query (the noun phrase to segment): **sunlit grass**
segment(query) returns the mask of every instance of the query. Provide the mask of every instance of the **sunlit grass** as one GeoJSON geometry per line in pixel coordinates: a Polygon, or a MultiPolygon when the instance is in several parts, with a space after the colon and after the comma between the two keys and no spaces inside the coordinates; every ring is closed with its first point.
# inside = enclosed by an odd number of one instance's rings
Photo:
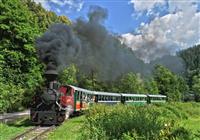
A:
{"type": "Polygon", "coordinates": [[[70,119],[65,122],[54,131],[50,133],[48,137],[46,138],[49,140],[75,140],[80,139],[82,130],[81,128],[82,128],[85,117],[83,116],[79,116],[81,117],[75,117],[70,119]]]}
{"type": "Polygon", "coordinates": [[[9,140],[14,137],[21,133],[23,133],[25,130],[30,128],[31,126],[29,120],[27,118],[24,118],[20,119],[14,122],[5,124],[6,123],[0,123],[0,140],[9,140]]]}
{"type": "Polygon", "coordinates": [[[181,123],[181,125],[189,129],[193,132],[196,133],[199,131],[200,133],[200,117],[196,118],[190,118],[186,120],[183,120],[181,123]]]}

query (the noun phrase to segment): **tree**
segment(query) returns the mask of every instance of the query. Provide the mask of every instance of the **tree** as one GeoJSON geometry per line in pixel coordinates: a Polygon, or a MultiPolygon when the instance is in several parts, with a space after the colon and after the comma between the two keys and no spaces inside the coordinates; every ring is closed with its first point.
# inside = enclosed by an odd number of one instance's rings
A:
{"type": "Polygon", "coordinates": [[[32,12],[35,16],[36,17],[38,18],[38,23],[39,27],[42,32],[46,31],[48,27],[50,27],[52,24],[57,23],[63,23],[69,25],[71,24],[71,21],[65,16],[58,16],[53,12],[52,11],[48,11],[42,7],[40,3],[38,4],[37,5],[34,1],[30,0],[22,0],[24,4],[25,3],[26,3],[30,11],[32,11],[32,12]]]}
{"type": "Polygon", "coordinates": [[[35,38],[40,34],[39,29],[37,23],[37,18],[33,16],[33,15],[28,9],[21,1],[17,0],[4,0],[0,5],[1,12],[0,19],[0,24],[1,42],[0,40],[1,53],[4,63],[2,66],[3,70],[3,78],[6,80],[3,82],[11,82],[16,85],[21,85],[24,87],[33,88],[40,83],[41,79],[41,66],[38,62],[34,45],[33,46],[35,38]]]}
{"type": "MultiPolygon", "coordinates": [[[[35,46],[35,39],[45,31],[50,25],[54,23],[59,22],[70,24],[68,18],[63,16],[59,17],[55,13],[47,11],[39,5],[30,0],[1,0],[0,5],[0,78],[0,83],[2,88],[4,84],[7,85],[1,92],[6,94],[1,94],[0,102],[5,100],[8,97],[3,95],[8,94],[13,99],[17,98],[20,100],[15,100],[20,105],[24,99],[25,96],[30,99],[33,94],[35,89],[40,85],[43,80],[42,75],[44,66],[38,60],[36,51],[35,46]],[[9,94],[15,92],[20,96],[16,96],[16,94],[9,94]]],[[[10,104],[4,107],[4,111],[8,110],[15,109],[12,105],[15,105],[10,102],[6,102],[10,104]]]]}
{"type": "Polygon", "coordinates": [[[140,75],[139,74],[135,74],[131,72],[132,73],[129,73],[122,77],[122,78],[119,83],[119,92],[130,93],[136,94],[140,94],[145,92],[143,80],[142,80],[140,75]]]}
{"type": "Polygon", "coordinates": [[[195,70],[200,68],[200,54],[199,56],[200,52],[200,44],[198,45],[196,45],[192,47],[187,49],[180,52],[179,54],[184,61],[186,66],[187,70],[191,70],[189,71],[195,70]]]}
{"type": "Polygon", "coordinates": [[[77,78],[78,68],[73,64],[70,65],[70,66],[66,68],[62,71],[59,73],[59,81],[62,83],[60,84],[69,85],[77,85],[77,78]]]}
{"type": "Polygon", "coordinates": [[[200,44],[187,49],[180,52],[179,55],[184,61],[186,68],[186,75],[188,84],[191,89],[192,87],[193,81],[192,81],[194,76],[199,74],[197,73],[200,73],[200,54],[199,56],[200,52],[200,44]]]}
{"type": "Polygon", "coordinates": [[[105,91],[106,87],[105,83],[101,81],[100,80],[98,76],[97,71],[93,70],[92,70],[90,74],[87,74],[79,73],[79,79],[78,77],[79,85],[80,87],[85,88],[90,90],[101,91],[105,91]]]}
{"type": "Polygon", "coordinates": [[[194,92],[195,96],[195,100],[199,102],[200,102],[200,74],[199,74],[195,76],[194,75],[193,80],[192,91],[194,92]]]}
{"type": "Polygon", "coordinates": [[[168,97],[169,101],[180,101],[182,97],[182,93],[180,92],[183,92],[180,85],[182,85],[179,80],[181,79],[179,78],[168,69],[163,66],[159,65],[158,65],[154,67],[156,68],[155,69],[153,73],[154,80],[156,81],[158,87],[159,93],[160,94],[166,95],[168,97]]]}
{"type": "Polygon", "coordinates": [[[151,94],[158,94],[159,92],[159,91],[156,81],[153,80],[155,79],[151,79],[145,82],[145,87],[146,93],[151,94]]]}

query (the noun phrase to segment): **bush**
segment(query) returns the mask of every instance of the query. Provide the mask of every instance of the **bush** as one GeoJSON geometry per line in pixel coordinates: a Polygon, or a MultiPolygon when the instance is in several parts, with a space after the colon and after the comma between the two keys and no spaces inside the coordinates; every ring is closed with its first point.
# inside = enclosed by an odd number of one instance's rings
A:
{"type": "Polygon", "coordinates": [[[155,105],[137,106],[117,105],[113,106],[99,105],[94,105],[91,109],[87,111],[86,115],[86,119],[84,127],[83,139],[111,139],[134,140],[138,139],[143,140],[149,140],[172,139],[184,139],[191,138],[192,134],[189,133],[189,130],[179,126],[178,120],[183,119],[187,119],[191,115],[200,115],[199,105],[194,103],[173,103],[169,104],[161,104],[155,105]],[[193,106],[195,106],[192,110],[197,112],[195,114],[191,112],[188,108],[193,106]]]}
{"type": "Polygon", "coordinates": [[[0,82],[0,92],[1,90],[0,99],[0,113],[4,112],[8,112],[15,111],[22,109],[22,103],[24,90],[19,86],[11,85],[13,84],[7,85],[0,82]]]}
{"type": "Polygon", "coordinates": [[[159,138],[161,130],[165,130],[165,125],[170,126],[174,124],[169,120],[165,120],[165,118],[164,117],[160,117],[162,113],[157,107],[150,106],[140,107],[136,107],[120,105],[110,107],[102,105],[97,105],[99,106],[95,106],[90,110],[89,111],[87,115],[86,128],[88,130],[88,134],[90,139],[99,139],[103,136],[104,138],[113,139],[119,139],[122,137],[127,137],[128,132],[133,132],[135,133],[130,133],[132,137],[133,136],[143,137],[145,139],[155,139],[159,138]]]}

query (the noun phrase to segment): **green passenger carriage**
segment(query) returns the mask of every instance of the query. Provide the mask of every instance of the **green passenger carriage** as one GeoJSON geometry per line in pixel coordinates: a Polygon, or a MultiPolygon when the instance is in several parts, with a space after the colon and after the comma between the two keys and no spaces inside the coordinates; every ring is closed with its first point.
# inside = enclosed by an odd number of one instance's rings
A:
{"type": "Polygon", "coordinates": [[[122,99],[122,101],[124,104],[131,105],[143,105],[147,104],[147,95],[141,94],[121,94],[122,98],[121,96],[122,99]]]}

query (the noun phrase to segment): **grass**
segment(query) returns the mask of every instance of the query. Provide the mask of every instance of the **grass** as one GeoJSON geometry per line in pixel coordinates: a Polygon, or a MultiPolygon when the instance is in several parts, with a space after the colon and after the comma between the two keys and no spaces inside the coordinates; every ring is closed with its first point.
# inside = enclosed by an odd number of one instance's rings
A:
{"type": "Polygon", "coordinates": [[[181,124],[179,125],[186,127],[184,128],[190,129],[193,133],[197,133],[199,131],[200,133],[200,117],[196,118],[197,117],[193,118],[190,118],[186,120],[181,121],[181,124]]]}
{"type": "MultiPolygon", "coordinates": [[[[89,110],[88,114],[86,114],[86,130],[87,132],[85,138],[99,139],[103,137],[103,138],[108,139],[138,139],[138,138],[146,140],[168,139],[187,140],[193,140],[195,135],[199,135],[200,123],[200,104],[194,103],[165,103],[167,104],[162,104],[147,106],[137,107],[125,106],[121,105],[113,106],[107,106],[99,105],[95,106],[89,110]]],[[[199,138],[198,136],[195,140],[199,138]]]]}
{"type": "MultiPolygon", "coordinates": [[[[163,114],[166,118],[168,113],[174,114],[173,116],[169,115],[168,117],[177,118],[176,121],[178,121],[180,125],[187,129],[192,133],[198,135],[200,131],[200,104],[192,103],[178,103],[174,104],[168,104],[160,106],[159,107],[161,112],[159,113],[165,113],[163,114]],[[161,110],[165,109],[164,112],[161,110]]],[[[82,132],[84,131],[83,128],[85,128],[86,115],[85,116],[75,117],[70,119],[65,122],[55,130],[51,132],[45,136],[46,140],[78,140],[83,139],[84,136],[82,132]]],[[[13,123],[7,124],[0,123],[0,140],[8,140],[23,132],[27,129],[31,127],[30,122],[26,119],[19,120],[13,123]]],[[[114,119],[116,119],[122,115],[125,109],[124,107],[123,107],[119,114],[112,114],[115,116],[111,116],[110,121],[114,119]]],[[[100,109],[100,114],[98,114],[98,110],[95,111],[97,116],[102,115],[106,117],[101,118],[104,120],[102,123],[106,121],[104,119],[104,118],[108,117],[109,114],[102,114],[100,109]]],[[[115,126],[115,123],[110,126],[111,128],[115,126]]],[[[126,118],[127,114],[126,113],[125,116],[121,116],[126,118]]],[[[90,114],[89,117],[93,116],[94,115],[90,114]]],[[[109,109],[109,106],[104,109],[109,109]]],[[[92,135],[95,135],[95,132],[93,132],[92,135]]],[[[123,123],[121,120],[119,124],[123,123]]],[[[112,110],[114,106],[113,105],[111,110],[112,112],[112,110]]],[[[199,140],[197,137],[195,140],[199,140]]],[[[116,110],[113,112],[117,112],[116,110]]],[[[115,129],[117,128],[116,126],[115,129]]],[[[189,139],[192,140],[194,139],[189,139]]]]}
{"type": "Polygon", "coordinates": [[[29,120],[26,118],[22,118],[15,121],[16,122],[11,122],[6,124],[4,123],[0,123],[0,140],[9,140],[14,137],[21,133],[23,133],[23,132],[31,127],[29,120]]]}
{"type": "MultiPolygon", "coordinates": [[[[168,104],[159,106],[160,110],[156,111],[159,116],[159,111],[163,117],[171,118],[175,119],[178,123],[189,131],[183,131],[183,133],[186,132],[193,133],[191,134],[199,135],[200,129],[200,116],[199,118],[200,112],[200,104],[194,103],[171,103],[173,104],[168,104]]],[[[105,115],[100,112],[103,110],[93,110],[94,112],[88,116],[88,114],[84,115],[86,116],[77,117],[70,119],[60,126],[54,131],[48,134],[47,139],[48,140],[75,140],[86,139],[89,137],[84,137],[83,132],[84,132],[85,124],[84,122],[88,121],[87,117],[92,117],[95,113],[96,111],[97,118],[101,117],[102,114],[103,116],[103,122],[101,122],[101,124],[106,122],[106,120],[111,120],[116,119],[120,116],[123,115],[123,110],[125,110],[124,106],[120,112],[119,110],[120,113],[115,116],[115,112],[111,118],[109,119],[109,118],[105,120],[106,116],[110,114],[105,115]],[[100,111],[99,113],[97,112],[100,111]]],[[[115,127],[114,129],[118,130],[116,126],[114,126],[118,123],[112,124],[111,122],[112,125],[109,124],[109,131],[111,131],[110,128],[115,127]]],[[[181,140],[193,140],[193,138],[188,138],[180,137],[181,140]]],[[[110,108],[111,110],[115,107],[114,106],[110,107],[112,108],[108,107],[105,108],[106,110],[110,108]]],[[[93,130],[92,135],[93,135],[97,134],[93,130]]],[[[195,140],[199,140],[199,137],[195,137],[195,140]]],[[[133,131],[130,131],[131,136],[135,133],[131,133],[133,131]]],[[[124,121],[120,121],[119,126],[124,121]]],[[[118,110],[113,111],[118,113],[118,110]]],[[[126,114],[123,118],[128,114],[124,113],[126,114]]],[[[129,117],[126,119],[130,119],[129,117]]],[[[101,119],[97,121],[99,122],[101,119]]],[[[179,131],[180,132],[181,128],[179,131]]]]}
{"type": "Polygon", "coordinates": [[[82,116],[78,117],[72,118],[63,123],[62,125],[58,127],[55,131],[51,132],[50,133],[47,138],[47,140],[77,140],[81,138],[81,134],[82,130],[81,128],[82,128],[85,117],[86,116],[82,116]]]}

